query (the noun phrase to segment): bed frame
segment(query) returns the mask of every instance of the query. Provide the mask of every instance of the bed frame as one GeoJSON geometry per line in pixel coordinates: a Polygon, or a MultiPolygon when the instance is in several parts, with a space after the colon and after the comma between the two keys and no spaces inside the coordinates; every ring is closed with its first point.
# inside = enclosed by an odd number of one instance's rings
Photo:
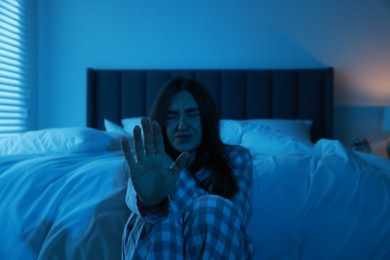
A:
{"type": "Polygon", "coordinates": [[[220,111],[221,118],[230,119],[271,118],[304,119],[313,120],[312,137],[313,141],[323,138],[332,138],[333,118],[333,68],[307,69],[253,69],[249,70],[239,69],[235,70],[201,69],[186,70],[154,69],[96,69],[88,68],[87,73],[88,94],[87,107],[87,126],[99,129],[104,129],[104,117],[120,125],[120,118],[148,115],[153,101],[160,87],[169,79],[176,76],[183,76],[197,79],[206,86],[214,98],[220,111]]]}

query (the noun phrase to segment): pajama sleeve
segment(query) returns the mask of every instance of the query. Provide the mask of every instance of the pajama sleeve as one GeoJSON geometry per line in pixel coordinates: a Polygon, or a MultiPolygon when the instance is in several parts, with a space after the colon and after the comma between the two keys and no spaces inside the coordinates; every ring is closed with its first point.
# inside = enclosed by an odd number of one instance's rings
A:
{"type": "Polygon", "coordinates": [[[168,198],[165,199],[157,205],[150,207],[143,207],[134,189],[130,178],[129,177],[127,188],[126,199],[126,203],[128,207],[132,213],[138,215],[146,221],[154,224],[158,223],[167,217],[168,213],[168,208],[169,202],[168,198]]]}
{"type": "Polygon", "coordinates": [[[159,204],[152,207],[144,207],[140,202],[134,189],[130,177],[128,181],[126,199],[126,203],[131,212],[139,216],[149,223],[156,224],[162,221],[168,216],[169,212],[169,204],[172,203],[172,199],[182,208],[186,208],[192,203],[192,199],[200,196],[208,194],[205,190],[199,188],[196,183],[194,179],[189,172],[185,169],[183,169],[177,181],[176,186],[173,191],[171,195],[165,199],[159,204]]]}
{"type": "Polygon", "coordinates": [[[241,213],[245,220],[245,225],[247,225],[252,215],[252,204],[251,204],[253,193],[253,168],[252,159],[248,151],[244,148],[239,146],[235,146],[229,154],[231,166],[237,182],[238,191],[231,200],[239,209],[241,213]]]}

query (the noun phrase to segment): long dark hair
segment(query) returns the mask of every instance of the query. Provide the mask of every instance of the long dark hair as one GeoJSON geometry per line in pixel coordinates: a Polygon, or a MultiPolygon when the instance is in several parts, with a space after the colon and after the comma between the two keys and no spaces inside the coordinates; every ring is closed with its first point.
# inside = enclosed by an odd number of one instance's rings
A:
{"type": "Polygon", "coordinates": [[[195,80],[182,77],[177,77],[168,81],[160,90],[153,104],[151,111],[150,118],[159,122],[163,131],[166,153],[174,160],[178,157],[180,153],[174,149],[168,140],[166,132],[166,114],[171,101],[171,97],[178,92],[185,90],[191,93],[198,105],[201,119],[202,129],[202,140],[200,146],[197,150],[196,157],[189,169],[190,173],[194,175],[196,171],[203,167],[209,169],[211,173],[205,184],[204,188],[215,194],[222,196],[226,198],[231,198],[237,191],[237,183],[229,162],[224,152],[224,145],[221,140],[219,133],[219,114],[215,103],[212,97],[205,87],[199,82],[195,80]]]}

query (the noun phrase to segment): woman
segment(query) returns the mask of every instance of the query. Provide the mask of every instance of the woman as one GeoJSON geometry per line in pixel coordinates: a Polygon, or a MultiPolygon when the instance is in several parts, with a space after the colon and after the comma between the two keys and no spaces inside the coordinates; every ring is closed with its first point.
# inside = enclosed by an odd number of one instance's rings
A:
{"type": "Polygon", "coordinates": [[[223,145],[219,135],[219,119],[215,104],[210,94],[199,82],[181,77],[170,80],[160,91],[152,107],[151,116],[152,124],[148,118],[143,118],[141,122],[144,138],[142,143],[140,126],[135,126],[134,135],[135,159],[131,153],[128,141],[123,138],[122,146],[130,171],[126,202],[131,211],[123,236],[122,256],[126,259],[231,259],[253,258],[253,247],[246,228],[252,213],[251,203],[252,189],[252,162],[249,154],[243,147],[223,145]]]}

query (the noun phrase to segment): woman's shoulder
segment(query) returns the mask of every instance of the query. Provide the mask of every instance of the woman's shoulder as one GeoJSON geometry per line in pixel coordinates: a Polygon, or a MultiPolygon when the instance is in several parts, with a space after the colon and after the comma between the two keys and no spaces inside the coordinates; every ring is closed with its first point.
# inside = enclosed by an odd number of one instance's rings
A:
{"type": "Polygon", "coordinates": [[[235,160],[239,159],[239,161],[250,160],[251,158],[251,156],[248,150],[242,146],[236,145],[228,145],[224,144],[224,149],[225,155],[232,161],[237,161],[235,160]]]}
{"type": "Polygon", "coordinates": [[[226,145],[225,147],[225,151],[228,162],[233,172],[237,179],[238,180],[249,180],[254,177],[252,177],[253,170],[253,166],[252,157],[247,149],[241,146],[234,145],[234,146],[230,145],[226,145]]]}

